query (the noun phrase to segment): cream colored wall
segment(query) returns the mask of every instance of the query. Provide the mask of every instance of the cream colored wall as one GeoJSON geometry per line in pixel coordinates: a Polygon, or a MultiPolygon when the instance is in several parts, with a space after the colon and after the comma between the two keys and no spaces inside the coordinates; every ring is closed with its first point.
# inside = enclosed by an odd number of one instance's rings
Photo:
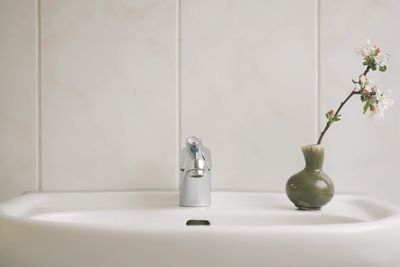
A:
{"type": "MultiPolygon", "coordinates": [[[[325,122],[323,114],[338,104],[351,87],[351,80],[363,69],[353,48],[370,38],[392,53],[388,71],[378,76],[387,88],[395,89],[400,62],[400,40],[396,32],[400,25],[400,1],[364,0],[303,0],[253,0],[145,0],[123,1],[91,0],[87,1],[25,0],[0,0],[0,184],[0,199],[4,200],[28,191],[176,189],[178,182],[177,169],[179,145],[187,135],[199,135],[210,148],[213,156],[213,190],[230,190],[283,191],[287,177],[304,166],[300,146],[316,142],[318,130],[325,122]]],[[[355,99],[343,110],[343,120],[332,128],[326,137],[326,170],[335,182],[337,191],[367,193],[399,204],[397,169],[399,158],[399,105],[388,112],[384,120],[372,121],[360,113],[360,104],[355,99]]]]}

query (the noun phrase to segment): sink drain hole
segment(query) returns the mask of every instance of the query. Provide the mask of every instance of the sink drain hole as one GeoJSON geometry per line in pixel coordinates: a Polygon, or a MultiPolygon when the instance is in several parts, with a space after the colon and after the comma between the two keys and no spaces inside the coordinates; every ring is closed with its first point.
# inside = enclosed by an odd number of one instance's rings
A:
{"type": "Polygon", "coordinates": [[[208,226],[210,225],[210,221],[206,220],[195,220],[191,219],[193,220],[189,220],[186,222],[186,226],[208,226]]]}

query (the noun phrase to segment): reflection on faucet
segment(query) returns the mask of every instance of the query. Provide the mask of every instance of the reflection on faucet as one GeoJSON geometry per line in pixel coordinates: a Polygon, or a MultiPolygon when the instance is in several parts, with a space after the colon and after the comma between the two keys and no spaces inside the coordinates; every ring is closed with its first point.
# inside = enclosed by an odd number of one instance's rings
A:
{"type": "Polygon", "coordinates": [[[188,137],[186,141],[186,147],[181,150],[180,161],[180,206],[189,207],[205,207],[210,206],[211,196],[211,161],[210,152],[207,148],[203,146],[201,139],[194,137],[188,137]]]}

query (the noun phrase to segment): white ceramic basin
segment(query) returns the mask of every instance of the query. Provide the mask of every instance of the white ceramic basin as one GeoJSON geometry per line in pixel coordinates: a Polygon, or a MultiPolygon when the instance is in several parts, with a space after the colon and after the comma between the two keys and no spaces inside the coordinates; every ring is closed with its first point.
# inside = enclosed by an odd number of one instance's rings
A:
{"type": "Polygon", "coordinates": [[[203,266],[234,267],[261,266],[284,267],[400,267],[400,208],[364,196],[348,195],[338,195],[321,211],[296,211],[284,194],[213,192],[211,208],[178,208],[178,192],[107,192],[101,193],[38,193],[25,195],[0,205],[0,267],[11,267],[126,267],[138,266],[149,267],[179,267],[183,266],[198,267],[203,266]],[[191,224],[211,224],[207,225],[186,225],[191,224]]]}

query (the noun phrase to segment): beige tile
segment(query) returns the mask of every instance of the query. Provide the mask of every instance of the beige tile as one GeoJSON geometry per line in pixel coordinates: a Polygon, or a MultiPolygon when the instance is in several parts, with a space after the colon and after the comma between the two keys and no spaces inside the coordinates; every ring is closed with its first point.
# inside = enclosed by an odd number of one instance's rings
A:
{"type": "Polygon", "coordinates": [[[19,1],[1,0],[0,6],[0,104],[0,201],[19,195],[27,191],[31,191],[37,189],[36,160],[36,142],[37,138],[36,129],[36,95],[37,91],[36,30],[37,15],[36,10],[36,1],[30,0],[19,1]]]}
{"type": "Polygon", "coordinates": [[[64,1],[42,0],[42,62],[43,156],[43,189],[48,190],[91,190],[112,189],[175,188],[177,183],[176,78],[175,68],[176,62],[176,4],[174,0],[161,0],[113,1],[103,0],[77,1],[64,1]]]}
{"type": "Polygon", "coordinates": [[[214,165],[212,182],[215,189],[258,190],[274,190],[283,191],[288,177],[303,167],[303,160],[299,146],[315,142],[316,134],[316,40],[315,36],[316,20],[316,1],[293,1],[285,0],[259,1],[231,0],[206,1],[182,0],[182,138],[191,135],[198,135],[211,150],[214,165]]]}
{"type": "MultiPolygon", "coordinates": [[[[363,45],[368,38],[388,51],[392,56],[388,66],[388,71],[381,74],[372,74],[378,84],[383,84],[384,88],[395,90],[393,98],[398,99],[398,70],[400,69],[400,37],[397,33],[400,24],[400,2],[396,0],[383,1],[379,0],[355,0],[351,1],[339,0],[332,1],[321,0],[321,114],[326,111],[337,106],[352,89],[351,79],[356,77],[363,71],[362,60],[353,50],[359,45],[363,45]]],[[[384,120],[373,121],[362,115],[362,106],[360,100],[355,97],[343,109],[343,119],[329,130],[325,140],[326,150],[326,170],[334,181],[336,185],[337,191],[367,193],[400,204],[400,196],[397,190],[400,185],[398,174],[398,168],[400,156],[400,108],[398,100],[396,107],[388,111],[384,120]]],[[[325,124],[325,119],[321,118],[321,124],[325,124]]]]}

